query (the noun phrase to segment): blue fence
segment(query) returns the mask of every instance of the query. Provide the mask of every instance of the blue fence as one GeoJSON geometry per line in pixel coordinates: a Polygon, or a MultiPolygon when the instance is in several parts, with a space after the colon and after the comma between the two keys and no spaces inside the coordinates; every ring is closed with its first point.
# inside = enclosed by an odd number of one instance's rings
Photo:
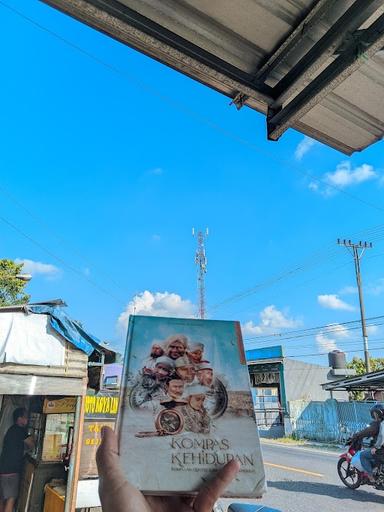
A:
{"type": "Polygon", "coordinates": [[[369,412],[373,404],[362,402],[339,402],[335,400],[328,400],[324,402],[316,401],[293,401],[289,402],[289,417],[292,433],[296,437],[319,441],[334,442],[343,442],[354,433],[364,428],[371,420],[369,412]]]}

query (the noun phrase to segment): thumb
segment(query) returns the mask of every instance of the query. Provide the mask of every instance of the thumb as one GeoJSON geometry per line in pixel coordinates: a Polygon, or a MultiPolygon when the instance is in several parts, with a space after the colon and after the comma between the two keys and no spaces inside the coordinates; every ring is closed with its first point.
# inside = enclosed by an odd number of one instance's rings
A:
{"type": "Polygon", "coordinates": [[[99,491],[101,499],[103,498],[107,488],[108,488],[108,494],[115,489],[119,488],[124,484],[125,480],[123,473],[121,469],[118,451],[118,444],[117,437],[114,431],[108,427],[103,427],[101,432],[102,438],[101,444],[97,451],[96,456],[99,478],[99,491]]]}
{"type": "Polygon", "coordinates": [[[233,460],[228,463],[216,474],[214,478],[203,487],[198,494],[194,503],[194,510],[197,512],[210,512],[213,508],[215,503],[225,491],[226,489],[238,473],[240,469],[239,461],[233,460]]]}
{"type": "Polygon", "coordinates": [[[121,468],[118,450],[118,442],[117,437],[114,431],[108,427],[103,427],[102,432],[102,441],[96,455],[96,459],[99,476],[99,493],[102,506],[103,512],[132,512],[141,511],[146,512],[148,509],[143,496],[136,488],[127,482],[121,468]]]}

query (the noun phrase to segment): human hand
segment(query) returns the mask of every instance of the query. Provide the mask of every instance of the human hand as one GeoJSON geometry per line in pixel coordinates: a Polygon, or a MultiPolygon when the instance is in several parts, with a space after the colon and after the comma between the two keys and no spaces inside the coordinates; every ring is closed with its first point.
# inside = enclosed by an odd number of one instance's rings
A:
{"type": "Polygon", "coordinates": [[[377,450],[374,446],[372,449],[371,447],[371,454],[374,455],[375,455],[375,454],[377,450]]]}
{"type": "Polygon", "coordinates": [[[117,435],[109,428],[105,426],[102,430],[102,442],[96,454],[99,477],[99,493],[103,512],[211,512],[215,503],[238,473],[240,465],[237,461],[233,460],[224,466],[211,481],[202,486],[196,497],[185,498],[177,496],[156,497],[145,496],[125,479],[120,464],[118,450],[117,435]]]}

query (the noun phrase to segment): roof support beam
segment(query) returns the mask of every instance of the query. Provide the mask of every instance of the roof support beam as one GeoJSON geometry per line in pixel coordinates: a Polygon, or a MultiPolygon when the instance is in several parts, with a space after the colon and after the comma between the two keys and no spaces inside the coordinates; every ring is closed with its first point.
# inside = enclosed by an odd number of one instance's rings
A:
{"type": "MultiPolygon", "coordinates": [[[[280,108],[284,103],[288,99],[311,79],[321,67],[336,51],[339,46],[350,36],[383,5],[383,0],[357,0],[335,23],[324,35],[277,84],[273,89],[273,95],[276,99],[272,107],[274,109],[280,108]]],[[[380,13],[383,14],[384,10],[380,13]]]]}
{"type": "Polygon", "coordinates": [[[334,381],[332,381],[322,384],[322,388],[329,391],[336,390],[357,390],[378,389],[384,387],[384,370],[379,371],[370,373],[361,375],[362,376],[351,377],[334,381]]]}
{"type": "Polygon", "coordinates": [[[283,61],[287,58],[288,54],[299,44],[302,37],[316,25],[337,0],[318,0],[314,7],[309,12],[288,37],[277,49],[277,50],[270,55],[267,60],[257,72],[253,80],[257,83],[263,83],[274,69],[283,61]]]}
{"type": "Polygon", "coordinates": [[[256,85],[248,74],[189,41],[168,30],[157,23],[143,16],[118,0],[40,0],[66,13],[124,43],[174,68],[187,74],[189,70],[194,70],[197,80],[199,75],[211,75],[213,81],[209,85],[215,88],[215,82],[225,83],[233,90],[231,98],[241,92],[245,97],[268,104],[273,101],[271,94],[272,88],[265,84],[256,85]]]}
{"type": "Polygon", "coordinates": [[[270,108],[268,113],[267,122],[268,140],[276,140],[294,123],[301,118],[347,78],[364,64],[366,60],[376,54],[384,45],[384,15],[381,15],[371,26],[355,35],[339,56],[290,102],[285,106],[279,109],[270,108]]]}

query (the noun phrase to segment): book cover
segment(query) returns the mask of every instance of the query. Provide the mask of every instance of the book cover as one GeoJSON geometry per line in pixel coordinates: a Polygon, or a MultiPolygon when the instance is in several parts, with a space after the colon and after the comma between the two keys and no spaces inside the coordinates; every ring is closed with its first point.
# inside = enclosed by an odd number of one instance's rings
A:
{"type": "Polygon", "coordinates": [[[206,479],[234,457],[240,462],[241,468],[237,478],[227,490],[227,497],[242,497],[261,496],[265,489],[265,478],[261,452],[241,334],[239,322],[136,316],[131,316],[129,321],[118,425],[120,457],[127,479],[146,494],[167,494],[171,493],[192,494],[198,490],[206,479]]]}

